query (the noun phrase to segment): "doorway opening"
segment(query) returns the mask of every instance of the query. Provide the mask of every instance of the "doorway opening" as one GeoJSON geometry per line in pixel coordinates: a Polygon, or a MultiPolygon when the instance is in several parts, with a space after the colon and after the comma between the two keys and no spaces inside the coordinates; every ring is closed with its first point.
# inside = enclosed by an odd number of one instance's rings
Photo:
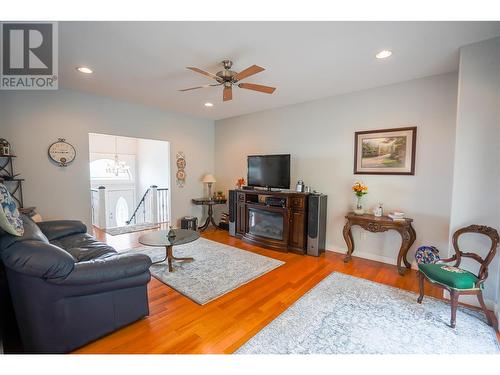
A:
{"type": "Polygon", "coordinates": [[[170,146],[168,141],[164,141],[93,133],[89,133],[89,163],[91,194],[92,224],[112,235],[120,234],[157,227],[161,224],[170,222],[170,146]]]}

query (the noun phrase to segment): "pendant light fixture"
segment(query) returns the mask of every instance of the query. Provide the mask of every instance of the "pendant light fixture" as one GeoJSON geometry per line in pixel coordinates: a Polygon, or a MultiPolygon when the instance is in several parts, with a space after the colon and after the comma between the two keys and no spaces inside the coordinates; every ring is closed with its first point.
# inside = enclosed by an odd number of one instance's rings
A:
{"type": "Polygon", "coordinates": [[[119,158],[117,152],[117,136],[115,136],[114,139],[114,158],[113,162],[108,162],[107,166],[106,167],[106,172],[110,174],[115,174],[113,175],[117,176],[120,174],[125,173],[129,174],[129,167],[125,162],[121,161],[119,161],[119,158]]]}

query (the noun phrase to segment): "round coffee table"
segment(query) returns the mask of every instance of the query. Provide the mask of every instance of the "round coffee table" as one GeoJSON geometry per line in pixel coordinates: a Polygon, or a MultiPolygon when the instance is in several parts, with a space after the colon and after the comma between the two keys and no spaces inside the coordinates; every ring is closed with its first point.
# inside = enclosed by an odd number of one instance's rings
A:
{"type": "Polygon", "coordinates": [[[166,255],[164,259],[153,263],[154,264],[160,263],[166,260],[168,261],[168,268],[169,272],[173,272],[172,264],[173,260],[186,261],[191,261],[195,258],[176,258],[173,254],[173,246],[185,244],[195,241],[200,237],[199,233],[195,231],[183,229],[175,229],[174,231],[176,235],[175,238],[168,238],[168,230],[162,230],[149,233],[140,236],[138,240],[141,244],[148,246],[155,246],[153,247],[165,246],[166,250],[166,255]]]}

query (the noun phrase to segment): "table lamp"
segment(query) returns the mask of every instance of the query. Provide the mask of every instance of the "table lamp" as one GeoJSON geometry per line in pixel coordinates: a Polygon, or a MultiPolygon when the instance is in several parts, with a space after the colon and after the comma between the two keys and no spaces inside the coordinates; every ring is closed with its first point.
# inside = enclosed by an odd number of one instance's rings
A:
{"type": "Polygon", "coordinates": [[[212,190],[212,184],[216,182],[216,181],[215,177],[211,174],[206,174],[203,178],[202,182],[208,184],[208,190],[209,194],[208,195],[210,199],[212,197],[212,193],[211,188],[212,190]]]}

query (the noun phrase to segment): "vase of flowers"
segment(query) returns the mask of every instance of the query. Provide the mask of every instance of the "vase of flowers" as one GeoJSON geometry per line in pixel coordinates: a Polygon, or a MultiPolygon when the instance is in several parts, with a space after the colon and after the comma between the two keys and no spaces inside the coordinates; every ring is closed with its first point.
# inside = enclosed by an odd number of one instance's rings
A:
{"type": "Polygon", "coordinates": [[[355,214],[360,215],[364,214],[364,212],[361,201],[363,196],[368,193],[368,187],[360,182],[355,182],[353,186],[352,185],[352,189],[356,197],[356,208],[354,211],[355,214]]]}
{"type": "Polygon", "coordinates": [[[236,187],[237,189],[241,189],[244,184],[245,186],[245,180],[242,176],[242,178],[239,178],[236,183],[236,187]]]}

